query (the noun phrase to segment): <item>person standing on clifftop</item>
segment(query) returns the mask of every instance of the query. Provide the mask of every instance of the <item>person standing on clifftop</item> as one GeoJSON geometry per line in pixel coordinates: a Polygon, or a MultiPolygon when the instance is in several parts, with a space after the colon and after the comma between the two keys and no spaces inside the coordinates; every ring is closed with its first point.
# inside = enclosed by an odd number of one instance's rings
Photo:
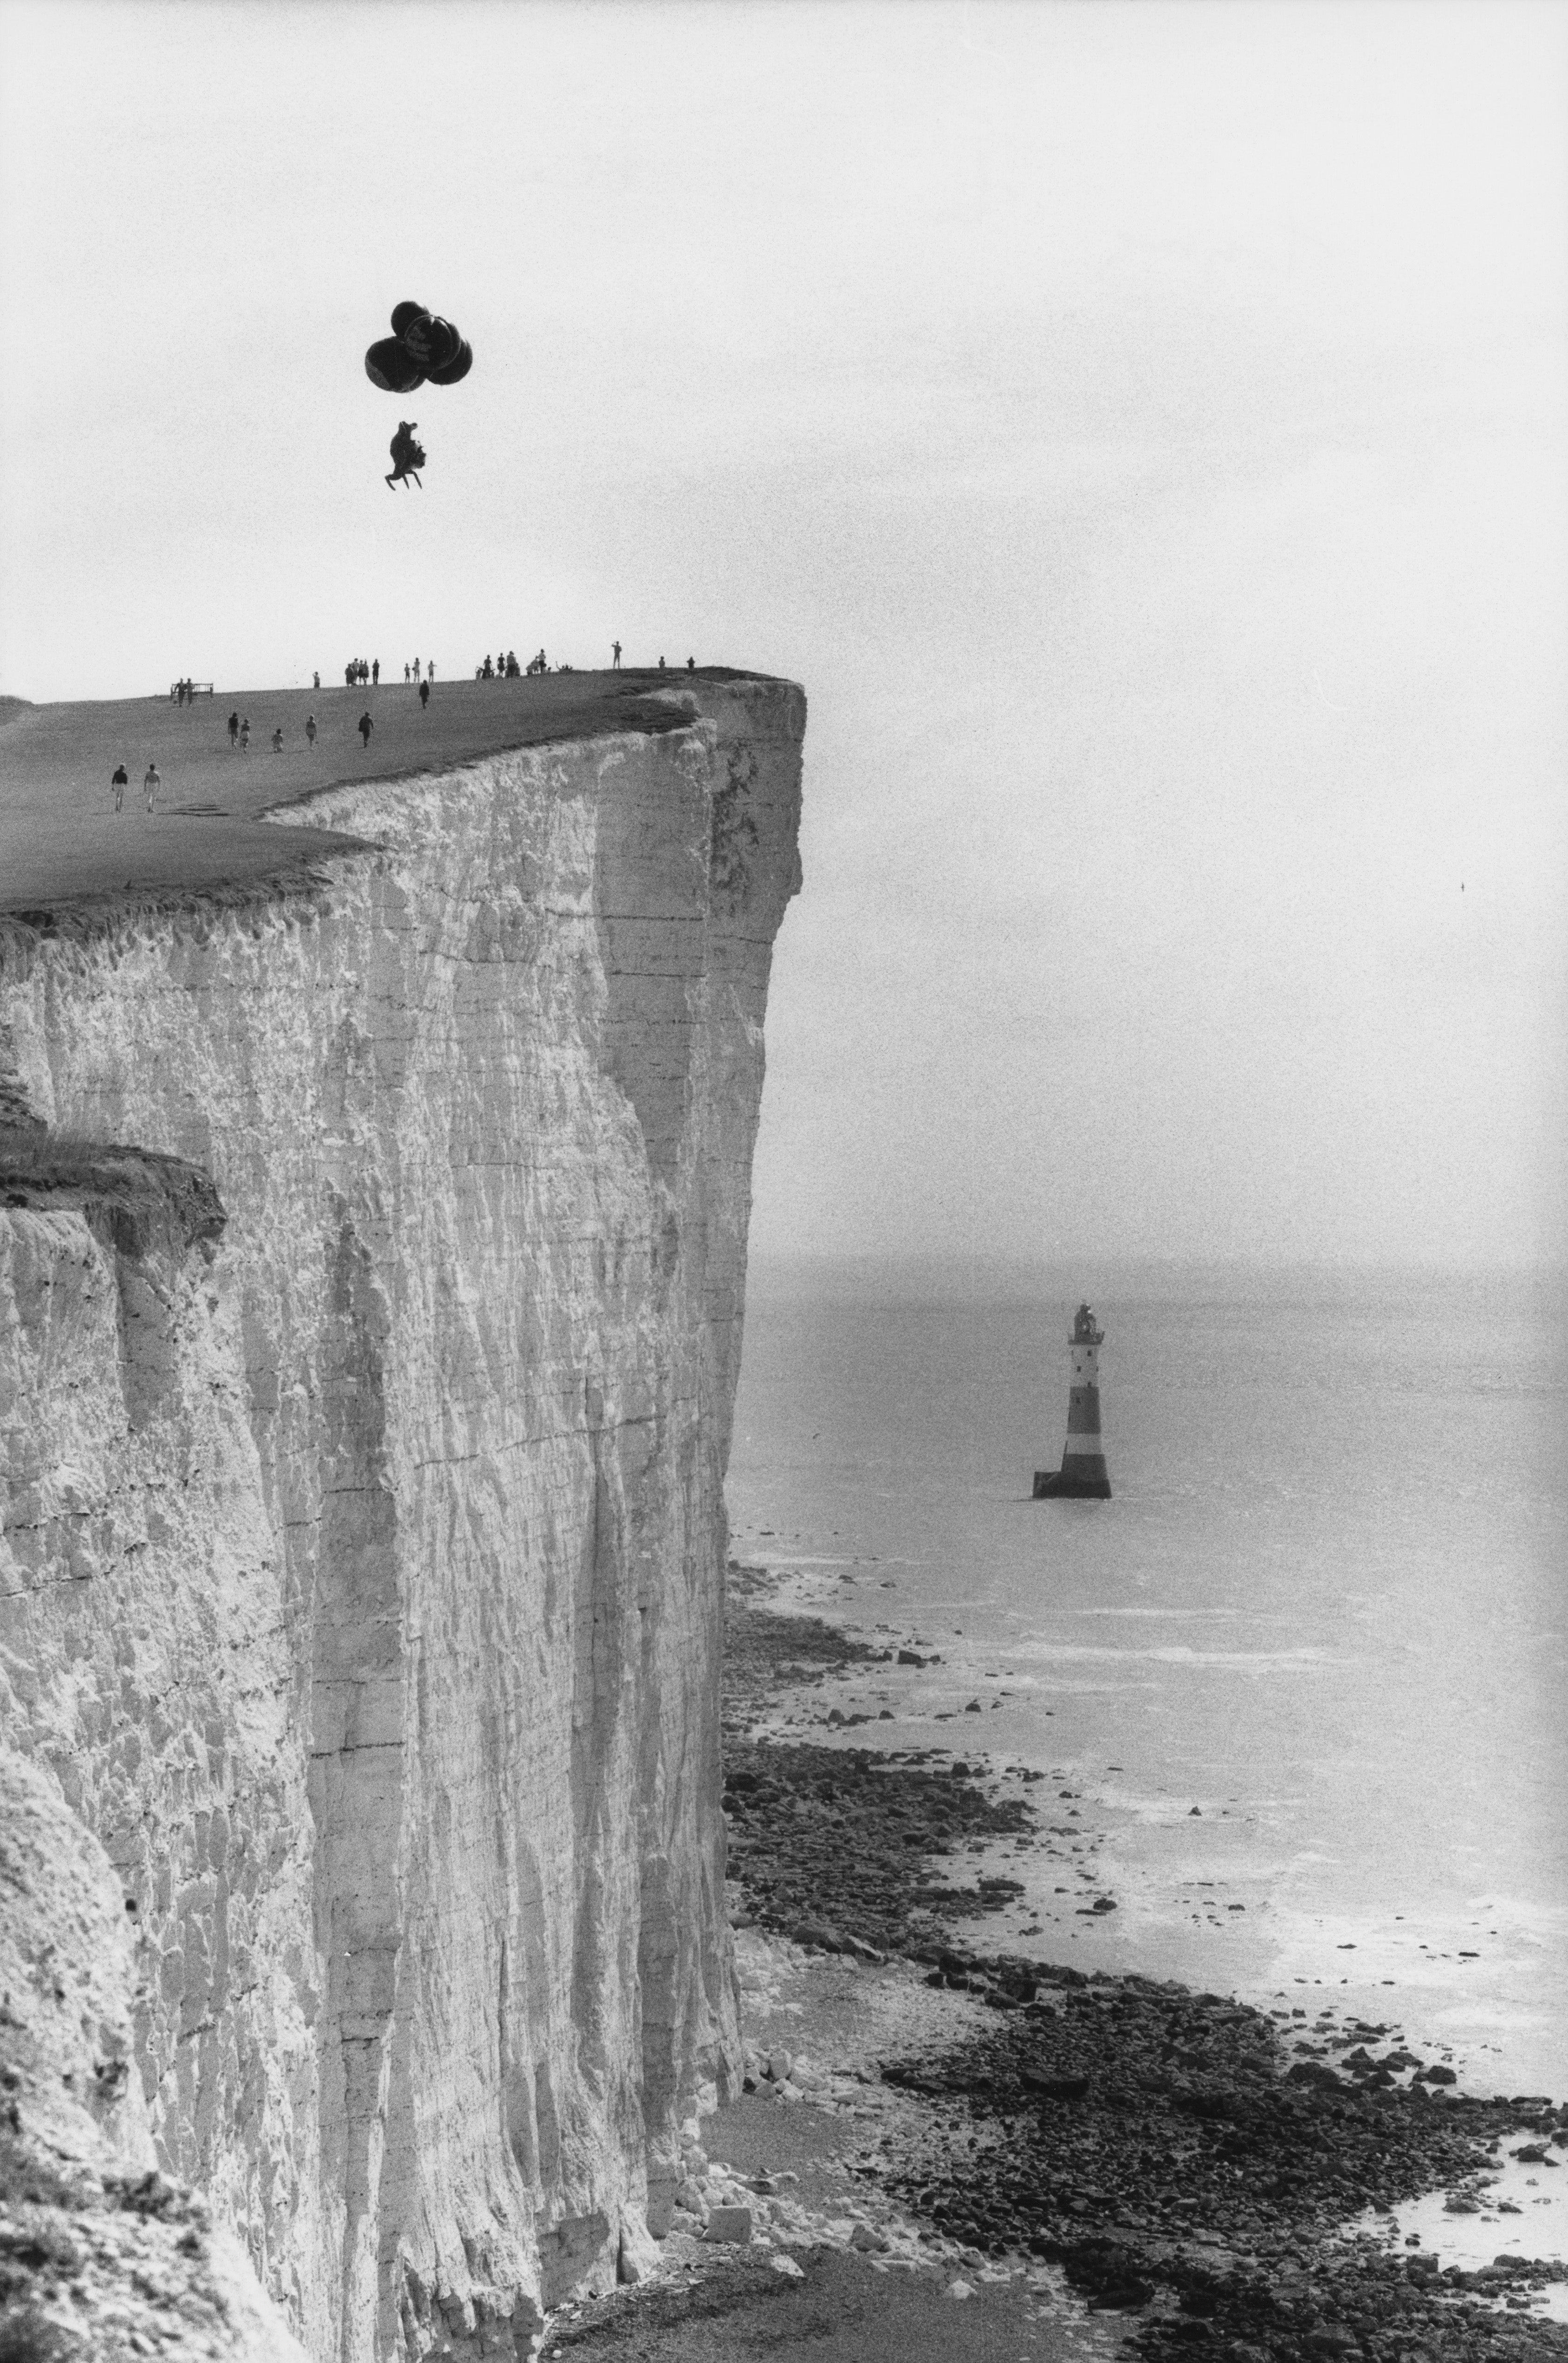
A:
{"type": "Polygon", "coordinates": [[[373,684],[379,685],[379,659],[373,660],[372,671],[373,684]]]}
{"type": "Polygon", "coordinates": [[[117,814],[122,813],[124,793],[128,782],[128,775],[123,762],[117,767],[112,776],[112,784],[114,794],[114,808],[117,814]]]}
{"type": "Polygon", "coordinates": [[[612,644],[612,670],[621,670],[621,659],[622,649],[621,643],[617,639],[612,644]]]}
{"type": "Polygon", "coordinates": [[[147,812],[150,815],[153,811],[155,793],[161,784],[160,775],[154,762],[150,761],[144,779],[144,787],[147,812]]]}
{"type": "Polygon", "coordinates": [[[372,718],[368,711],[362,714],[357,726],[361,735],[363,745],[367,751],[370,738],[373,726],[372,718]]]}
{"type": "Polygon", "coordinates": [[[237,710],[231,712],[227,727],[231,750],[235,746],[238,740],[239,726],[239,717],[237,710]]]}
{"type": "Polygon", "coordinates": [[[436,676],[436,667],[434,660],[429,660],[427,666],[427,677],[432,683],[436,676]]]}
{"type": "Polygon", "coordinates": [[[318,692],[320,688],[320,676],[317,669],[313,675],[313,685],[315,690],[318,692]]]}

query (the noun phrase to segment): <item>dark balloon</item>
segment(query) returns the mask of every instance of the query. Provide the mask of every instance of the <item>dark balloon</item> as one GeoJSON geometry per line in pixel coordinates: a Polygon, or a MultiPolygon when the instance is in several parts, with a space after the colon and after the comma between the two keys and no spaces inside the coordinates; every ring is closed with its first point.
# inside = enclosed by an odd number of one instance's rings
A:
{"type": "Polygon", "coordinates": [[[467,340],[458,338],[455,357],[449,363],[440,367],[431,366],[427,372],[429,383],[440,386],[455,384],[467,375],[473,365],[473,357],[472,349],[467,340]]]}
{"type": "Polygon", "coordinates": [[[425,381],[425,370],[396,338],[386,338],[371,346],[365,355],[365,370],[370,381],[383,390],[403,394],[415,390],[425,381]]]}
{"type": "Polygon", "coordinates": [[[402,302],[395,306],[391,316],[391,324],[395,336],[401,338],[410,324],[425,316],[425,307],[414,302],[402,302]]]}
{"type": "Polygon", "coordinates": [[[459,330],[449,322],[438,316],[432,316],[424,332],[427,345],[426,365],[428,372],[446,368],[456,359],[462,341],[459,330]]]}

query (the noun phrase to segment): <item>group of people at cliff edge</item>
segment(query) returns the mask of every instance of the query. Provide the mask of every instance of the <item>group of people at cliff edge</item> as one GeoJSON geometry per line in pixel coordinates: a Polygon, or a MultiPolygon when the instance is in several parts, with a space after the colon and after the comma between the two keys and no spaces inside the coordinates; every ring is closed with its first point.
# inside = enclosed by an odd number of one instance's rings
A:
{"type": "MultiPolygon", "coordinates": [[[[363,685],[379,686],[381,661],[377,659],[367,660],[362,659],[351,660],[344,666],[344,680],[347,686],[363,685]]],[[[404,682],[417,684],[421,683],[421,661],[417,657],[411,663],[406,662],[404,668],[404,682]]],[[[436,677],[436,664],[433,659],[428,660],[426,670],[426,677],[432,684],[436,677]]],[[[315,687],[320,689],[319,673],[315,676],[315,687]]]]}
{"type": "MultiPolygon", "coordinates": [[[[572,673],[575,669],[568,662],[561,661],[552,668],[542,647],[527,664],[520,666],[514,650],[492,657],[488,652],[475,669],[475,680],[510,680],[549,673],[552,670],[560,673],[572,673]]],[[[621,671],[622,645],[617,638],[612,644],[611,670],[621,671]]],[[[657,660],[657,670],[662,672],[667,670],[666,660],[662,654],[657,660]]],[[[689,672],[695,670],[695,657],[688,656],[684,667],[689,672]]]]}
{"type": "MultiPolygon", "coordinates": [[[[552,670],[542,648],[524,665],[520,665],[515,651],[509,651],[503,655],[498,652],[494,659],[487,653],[475,669],[475,680],[506,679],[511,680],[545,674],[552,670]]],[[[561,661],[552,669],[558,672],[569,673],[575,669],[569,663],[561,661]]]]}

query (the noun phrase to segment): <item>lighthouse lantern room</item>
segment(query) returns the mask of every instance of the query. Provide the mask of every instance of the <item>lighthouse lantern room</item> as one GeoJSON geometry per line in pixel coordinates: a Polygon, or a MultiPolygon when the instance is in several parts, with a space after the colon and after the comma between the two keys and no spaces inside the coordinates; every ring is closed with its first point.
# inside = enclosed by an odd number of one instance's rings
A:
{"type": "Polygon", "coordinates": [[[1077,1309],[1071,1338],[1072,1369],[1066,1439],[1060,1471],[1040,1470],[1034,1474],[1033,1498],[1109,1499],[1111,1492],[1101,1434],[1097,1354],[1105,1335],[1086,1302],[1077,1309]]]}

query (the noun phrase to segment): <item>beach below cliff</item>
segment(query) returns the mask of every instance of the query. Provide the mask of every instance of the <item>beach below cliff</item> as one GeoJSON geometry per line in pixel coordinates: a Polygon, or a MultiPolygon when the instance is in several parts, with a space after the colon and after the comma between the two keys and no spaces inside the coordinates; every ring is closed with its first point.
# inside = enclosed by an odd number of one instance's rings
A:
{"type": "Polygon", "coordinates": [[[747,2047],[747,2091],[686,2134],[685,2175],[656,2276],[645,2286],[554,2316],[545,2352],[692,2357],[1066,2357],[1126,2346],[1153,2362],[1198,2350],[1240,2363],[1568,2355],[1567,2268],[1508,2247],[1517,2220],[1568,2165],[1568,2110],[1540,2100],[1460,2096],[1451,2069],[1419,2056],[1396,2026],[1326,2008],[1266,2011],[1178,1983],[1026,1958],[1004,1941],[1020,1888],[1008,1865],[1052,1838],[1035,1779],[970,1750],[873,1748],[852,1678],[898,1648],[779,1608],[766,1573],[732,1565],[727,1657],[726,1768],[731,1900],[747,2047]],[[1441,2232],[1407,2230],[1423,2194],[1442,2212],[1441,2232]]]}

